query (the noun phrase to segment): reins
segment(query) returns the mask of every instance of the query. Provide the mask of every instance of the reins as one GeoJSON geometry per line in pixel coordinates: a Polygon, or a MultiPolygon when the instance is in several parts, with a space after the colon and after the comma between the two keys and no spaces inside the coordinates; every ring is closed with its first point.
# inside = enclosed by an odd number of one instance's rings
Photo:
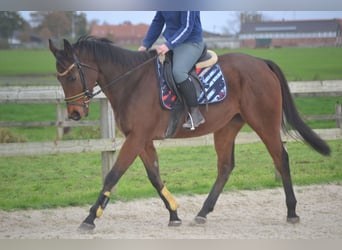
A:
{"type": "Polygon", "coordinates": [[[139,64],[133,68],[126,72],[125,72],[114,79],[108,83],[99,90],[94,93],[90,92],[87,86],[82,68],[82,66],[92,69],[97,71],[98,70],[86,64],[80,62],[75,54],[73,56],[75,62],[68,67],[65,71],[61,73],[57,72],[57,75],[62,77],[63,76],[67,75],[74,67],[77,67],[81,80],[81,82],[83,86],[83,91],[80,93],[70,97],[64,99],[65,102],[70,105],[81,105],[73,102],[77,101],[83,97],[85,97],[85,100],[83,105],[87,105],[91,99],[105,90],[120,80],[131,74],[133,71],[137,70],[143,66],[147,64],[156,58],[159,55],[156,55],[152,57],[140,64],[139,64]]]}
{"type": "Polygon", "coordinates": [[[151,61],[155,59],[158,55],[155,55],[142,63],[138,65],[126,72],[125,72],[114,79],[108,83],[106,85],[96,92],[92,94],[91,98],[92,98],[97,95],[101,93],[105,89],[106,89],[118,81],[124,78],[130,74],[134,71],[137,70],[146,64],[147,64],[151,61]]]}

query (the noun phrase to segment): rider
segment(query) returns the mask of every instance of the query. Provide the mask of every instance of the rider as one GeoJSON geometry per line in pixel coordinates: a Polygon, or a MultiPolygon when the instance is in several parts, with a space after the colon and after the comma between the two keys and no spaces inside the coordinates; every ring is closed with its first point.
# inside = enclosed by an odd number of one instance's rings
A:
{"type": "Polygon", "coordinates": [[[206,121],[200,112],[198,106],[196,91],[194,84],[189,76],[189,72],[201,55],[204,48],[204,44],[202,34],[202,29],[199,11],[157,11],[146,35],[138,51],[145,51],[150,48],[159,37],[165,24],[165,30],[163,31],[163,35],[166,40],[166,42],[156,48],[158,54],[166,54],[169,50],[173,50],[173,67],[172,71],[175,82],[183,95],[190,110],[190,116],[187,121],[183,124],[183,128],[191,129],[192,125],[191,118],[195,128],[206,121]]]}

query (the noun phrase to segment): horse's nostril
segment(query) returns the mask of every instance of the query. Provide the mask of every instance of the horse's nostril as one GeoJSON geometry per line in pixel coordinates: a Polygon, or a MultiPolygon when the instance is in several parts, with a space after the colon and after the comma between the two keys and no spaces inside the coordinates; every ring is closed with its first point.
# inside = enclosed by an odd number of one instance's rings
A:
{"type": "Polygon", "coordinates": [[[74,111],[69,115],[69,119],[71,119],[77,121],[81,119],[81,116],[79,112],[75,111],[74,111]]]}

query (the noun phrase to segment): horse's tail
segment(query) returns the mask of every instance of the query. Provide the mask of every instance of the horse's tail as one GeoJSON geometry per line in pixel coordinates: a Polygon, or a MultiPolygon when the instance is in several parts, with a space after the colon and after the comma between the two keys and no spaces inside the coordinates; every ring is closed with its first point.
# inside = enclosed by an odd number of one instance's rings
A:
{"type": "Polygon", "coordinates": [[[313,130],[306,125],[299,115],[291,95],[287,81],[282,71],[278,65],[272,61],[264,59],[268,66],[276,75],[280,82],[282,95],[282,102],[283,112],[285,116],[282,121],[282,128],[284,132],[288,132],[285,122],[289,123],[301,136],[304,140],[306,142],[314,149],[318,152],[323,155],[330,155],[330,148],[325,141],[320,138],[313,130]]]}

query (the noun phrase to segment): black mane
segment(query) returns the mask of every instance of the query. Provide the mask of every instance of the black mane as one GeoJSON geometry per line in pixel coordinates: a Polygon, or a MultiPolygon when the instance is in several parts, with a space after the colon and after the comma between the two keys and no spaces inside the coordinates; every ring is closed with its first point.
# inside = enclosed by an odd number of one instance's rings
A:
{"type": "Polygon", "coordinates": [[[94,58],[99,64],[104,63],[113,63],[128,67],[132,67],[137,65],[145,61],[153,56],[155,52],[142,53],[137,51],[130,50],[116,46],[112,41],[106,38],[97,38],[93,36],[82,36],[73,44],[73,48],[77,50],[78,49],[80,54],[84,54],[89,57],[94,58]]]}

